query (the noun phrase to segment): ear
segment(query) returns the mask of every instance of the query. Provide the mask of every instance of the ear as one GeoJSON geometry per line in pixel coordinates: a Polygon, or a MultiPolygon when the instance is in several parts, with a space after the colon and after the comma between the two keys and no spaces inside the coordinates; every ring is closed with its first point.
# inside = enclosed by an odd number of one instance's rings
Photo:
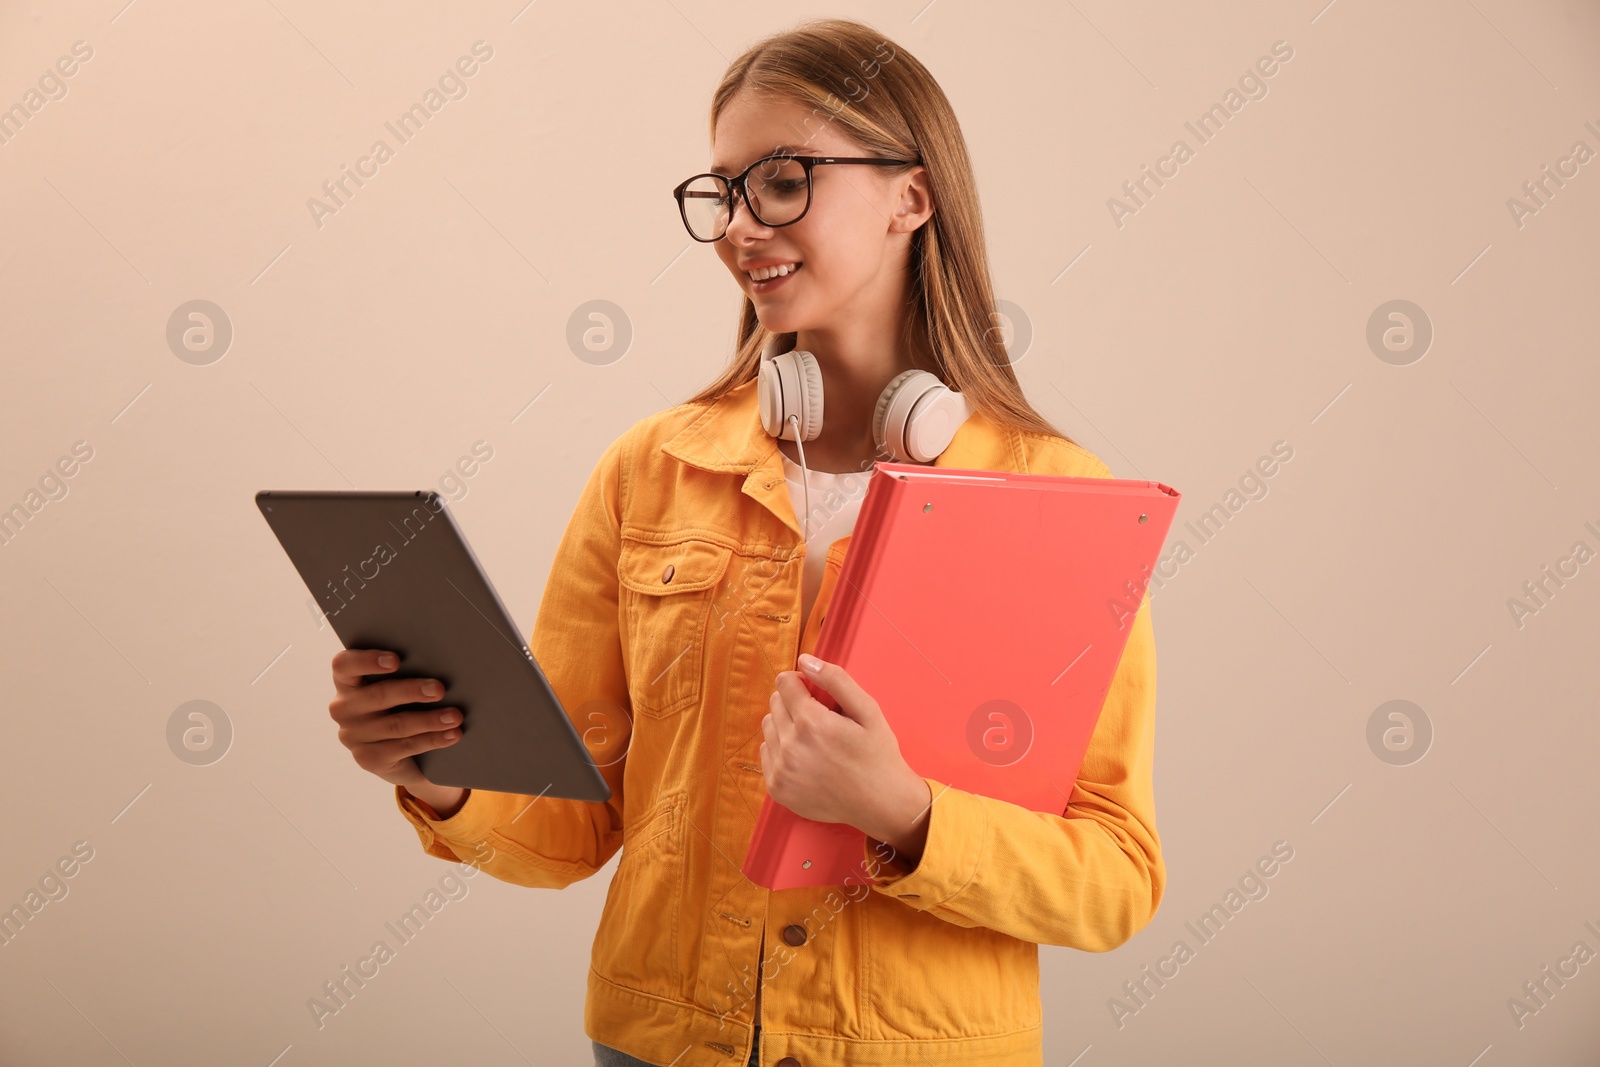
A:
{"type": "Polygon", "coordinates": [[[920,164],[910,169],[900,180],[891,227],[894,232],[913,232],[927,222],[935,211],[925,165],[920,164]]]}

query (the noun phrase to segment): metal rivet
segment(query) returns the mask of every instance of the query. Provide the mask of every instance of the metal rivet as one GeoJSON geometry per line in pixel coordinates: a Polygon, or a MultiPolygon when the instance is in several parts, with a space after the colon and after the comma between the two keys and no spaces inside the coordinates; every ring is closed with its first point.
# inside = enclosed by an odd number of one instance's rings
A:
{"type": "Polygon", "coordinates": [[[804,860],[802,864],[802,869],[809,869],[812,865],[812,861],[808,860],[804,860]]]}
{"type": "Polygon", "coordinates": [[[1138,520],[1141,524],[1147,522],[1147,514],[1141,514],[1138,520]]]}
{"type": "Polygon", "coordinates": [[[925,514],[931,510],[933,506],[931,502],[925,503],[923,510],[925,514]]]}
{"type": "Polygon", "coordinates": [[[675,570],[674,564],[668,564],[665,568],[662,575],[662,582],[665,583],[670,582],[675,570]]]}

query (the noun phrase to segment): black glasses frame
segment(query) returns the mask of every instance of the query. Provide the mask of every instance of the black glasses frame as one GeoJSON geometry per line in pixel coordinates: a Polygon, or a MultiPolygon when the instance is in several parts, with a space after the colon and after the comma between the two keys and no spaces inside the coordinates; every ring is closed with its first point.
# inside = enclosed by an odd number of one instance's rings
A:
{"type": "Polygon", "coordinates": [[[903,166],[920,165],[922,161],[920,157],[908,161],[879,157],[844,157],[793,155],[786,153],[775,153],[754,162],[735,178],[714,172],[705,172],[691,176],[672,190],[685,226],[692,238],[703,243],[712,243],[723,238],[734,217],[738,202],[742,200],[754,218],[764,226],[774,228],[791,225],[805,217],[812,199],[812,168],[821,165],[860,165],[903,166]],[[775,160],[800,162],[805,171],[807,200],[803,209],[795,218],[783,223],[768,223],[751,204],[747,194],[746,181],[749,174],[758,167],[775,160]],[[720,234],[712,238],[700,238],[688,221],[685,201],[687,186],[698,179],[706,177],[719,179],[728,186],[731,203],[728,217],[720,234]]]}

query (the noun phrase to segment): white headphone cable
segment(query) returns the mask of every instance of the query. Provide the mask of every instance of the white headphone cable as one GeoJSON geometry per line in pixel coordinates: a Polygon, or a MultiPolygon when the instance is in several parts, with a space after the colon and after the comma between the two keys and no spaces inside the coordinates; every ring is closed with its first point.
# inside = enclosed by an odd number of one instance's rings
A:
{"type": "Polygon", "coordinates": [[[809,540],[809,534],[808,530],[810,513],[809,502],[809,485],[808,474],[804,457],[803,445],[800,440],[801,436],[798,414],[791,414],[788,419],[793,420],[795,427],[795,440],[800,456],[806,513],[806,517],[802,522],[802,536],[804,540],[809,540]]]}

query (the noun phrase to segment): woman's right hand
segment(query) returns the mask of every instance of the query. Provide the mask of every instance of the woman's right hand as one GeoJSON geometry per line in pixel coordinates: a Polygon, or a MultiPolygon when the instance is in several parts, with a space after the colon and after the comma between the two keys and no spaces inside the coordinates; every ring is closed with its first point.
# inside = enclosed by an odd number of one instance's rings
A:
{"type": "Polygon", "coordinates": [[[358,766],[388,782],[402,787],[435,809],[441,817],[449,817],[464,801],[467,789],[436,785],[427,780],[414,758],[416,753],[455,744],[460,737],[462,715],[457,707],[392,712],[388,709],[404,704],[439,700],[445,691],[439,680],[420,678],[367,680],[366,676],[388,673],[398,668],[399,656],[390,651],[342,649],[332,657],[332,673],[336,696],[329,704],[329,714],[339,726],[339,740],[349,749],[358,766]]]}

